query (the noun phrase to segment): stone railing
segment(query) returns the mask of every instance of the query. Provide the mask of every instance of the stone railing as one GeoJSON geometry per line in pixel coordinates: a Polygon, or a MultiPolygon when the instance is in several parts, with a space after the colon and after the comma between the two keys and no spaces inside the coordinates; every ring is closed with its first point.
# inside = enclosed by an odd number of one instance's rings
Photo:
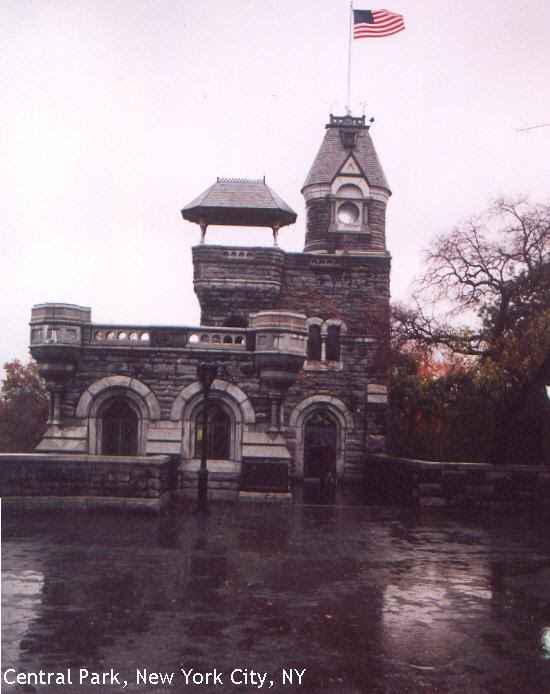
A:
{"type": "Polygon", "coordinates": [[[38,361],[59,361],[76,359],[82,346],[121,347],[127,348],[160,347],[168,347],[217,350],[219,349],[244,351],[254,340],[247,340],[247,335],[253,336],[253,331],[244,328],[200,326],[196,327],[116,325],[110,324],[91,324],[91,309],[69,304],[42,304],[33,307],[30,324],[30,344],[32,353],[38,361]]]}
{"type": "Polygon", "coordinates": [[[98,324],[91,323],[90,310],[71,305],[45,304],[33,307],[31,322],[31,349],[38,361],[47,361],[52,355],[71,356],[77,355],[81,347],[142,348],[146,347],[161,348],[184,348],[194,350],[215,350],[280,352],[302,356],[305,352],[306,333],[304,316],[290,312],[265,311],[252,314],[250,328],[240,328],[224,326],[149,326],[98,324]]]}
{"type": "Polygon", "coordinates": [[[134,347],[152,346],[157,347],[172,347],[196,349],[216,349],[245,350],[247,330],[240,328],[218,327],[186,327],[182,328],[162,327],[148,327],[101,325],[93,325],[83,333],[83,343],[90,345],[100,345],[134,347]]]}
{"type": "Polygon", "coordinates": [[[223,349],[246,350],[246,337],[248,330],[246,329],[215,327],[217,328],[202,328],[190,331],[187,347],[203,349],[223,349]]]}
{"type": "Polygon", "coordinates": [[[247,330],[240,328],[218,327],[187,327],[183,328],[161,327],[147,327],[100,325],[92,325],[89,330],[83,332],[83,343],[89,345],[101,345],[130,347],[142,347],[146,346],[161,347],[173,347],[195,349],[216,349],[245,350],[247,330]]]}
{"type": "Polygon", "coordinates": [[[92,344],[104,343],[111,344],[118,344],[122,343],[130,345],[149,345],[151,341],[151,332],[149,328],[141,328],[129,326],[102,326],[93,325],[90,329],[90,335],[89,340],[84,340],[92,344]]]}

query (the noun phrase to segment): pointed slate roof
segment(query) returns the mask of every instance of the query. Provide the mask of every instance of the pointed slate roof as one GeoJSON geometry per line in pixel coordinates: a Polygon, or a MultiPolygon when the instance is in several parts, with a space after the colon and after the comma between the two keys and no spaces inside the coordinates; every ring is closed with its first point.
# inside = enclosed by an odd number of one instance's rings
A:
{"type": "Polygon", "coordinates": [[[182,209],[182,216],[188,221],[206,224],[279,227],[295,223],[297,215],[265,182],[265,178],[256,180],[250,179],[234,179],[218,178],[215,183],[182,209]]]}
{"type": "Polygon", "coordinates": [[[308,186],[318,184],[330,184],[334,179],[352,152],[363,172],[369,185],[383,188],[391,192],[390,188],[375,150],[369,131],[369,126],[364,124],[366,117],[355,118],[351,116],[337,117],[331,115],[330,123],[326,125],[326,133],[320,148],[307,176],[302,191],[308,186]],[[355,147],[346,147],[341,132],[346,133],[355,133],[355,147]]]}

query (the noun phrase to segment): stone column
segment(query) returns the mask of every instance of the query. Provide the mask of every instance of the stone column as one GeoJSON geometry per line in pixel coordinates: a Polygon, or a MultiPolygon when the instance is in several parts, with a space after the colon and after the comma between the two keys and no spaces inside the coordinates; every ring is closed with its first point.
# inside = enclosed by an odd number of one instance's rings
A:
{"type": "Polygon", "coordinates": [[[62,423],[61,412],[61,398],[64,384],[51,381],[47,381],[46,386],[49,396],[49,408],[47,424],[60,427],[62,423]]]}
{"type": "Polygon", "coordinates": [[[280,429],[282,424],[281,417],[282,400],[283,394],[279,391],[269,391],[269,395],[271,410],[270,424],[269,431],[274,432],[278,432],[280,429]]]}

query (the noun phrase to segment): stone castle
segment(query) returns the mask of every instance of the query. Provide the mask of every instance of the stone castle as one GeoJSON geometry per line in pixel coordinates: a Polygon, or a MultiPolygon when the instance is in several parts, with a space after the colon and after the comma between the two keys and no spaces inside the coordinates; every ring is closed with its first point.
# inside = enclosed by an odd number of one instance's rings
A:
{"type": "Polygon", "coordinates": [[[31,309],[31,350],[51,396],[48,429],[36,451],[54,454],[141,457],[165,453],[178,463],[177,493],[186,498],[195,495],[202,433],[202,391],[196,375],[199,362],[214,361],[218,367],[208,407],[208,441],[209,495],[230,500],[251,493],[287,493],[291,479],[318,478],[322,468],[341,480],[357,480],[365,475],[366,453],[384,452],[387,387],[390,258],[385,241],[385,211],[390,191],[363,117],[331,116],[321,145],[302,189],[308,215],[303,253],[287,253],[276,246],[279,228],[294,223],[297,214],[262,180],[220,179],[182,210],[183,219],[201,226],[201,244],[193,248],[194,285],[201,309],[200,327],[111,325],[92,323],[91,309],[69,304],[40,304],[31,309]],[[271,247],[237,247],[206,244],[207,228],[215,224],[272,228],[275,244],[271,247]]]}

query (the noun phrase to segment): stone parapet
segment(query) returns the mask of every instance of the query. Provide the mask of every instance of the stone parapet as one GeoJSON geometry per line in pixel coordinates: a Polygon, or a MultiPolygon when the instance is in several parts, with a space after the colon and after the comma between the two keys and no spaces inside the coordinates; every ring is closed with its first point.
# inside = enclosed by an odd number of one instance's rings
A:
{"type": "Polygon", "coordinates": [[[516,507],[540,510],[550,510],[550,468],[530,465],[495,465],[484,463],[450,462],[439,462],[410,459],[384,455],[368,454],[366,463],[367,481],[378,488],[388,502],[408,504],[425,507],[464,508],[494,510],[516,507]]]}
{"type": "Polygon", "coordinates": [[[3,500],[9,507],[32,508],[96,508],[103,507],[159,509],[168,502],[176,483],[175,464],[170,456],[128,457],[36,453],[32,454],[0,454],[0,488],[3,500]]]}

